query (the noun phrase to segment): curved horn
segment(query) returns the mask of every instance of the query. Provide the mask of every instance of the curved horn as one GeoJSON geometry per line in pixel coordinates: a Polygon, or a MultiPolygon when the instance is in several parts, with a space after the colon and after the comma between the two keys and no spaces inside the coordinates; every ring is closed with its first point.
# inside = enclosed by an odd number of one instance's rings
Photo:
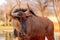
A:
{"type": "Polygon", "coordinates": [[[16,0],[17,4],[19,7],[20,9],[20,1],[18,0],[16,0]]]}
{"type": "Polygon", "coordinates": [[[25,11],[26,15],[30,10],[29,11],[29,6],[27,2],[27,4],[28,8],[26,12],[25,11]]]}
{"type": "Polygon", "coordinates": [[[15,5],[15,6],[11,8],[9,15],[12,16],[11,14],[14,9],[17,5],[15,5]]]}

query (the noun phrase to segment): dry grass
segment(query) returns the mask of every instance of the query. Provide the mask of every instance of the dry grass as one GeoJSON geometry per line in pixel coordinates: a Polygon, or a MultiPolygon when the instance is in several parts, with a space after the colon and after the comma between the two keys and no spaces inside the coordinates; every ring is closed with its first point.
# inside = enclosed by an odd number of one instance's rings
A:
{"type": "Polygon", "coordinates": [[[13,27],[10,26],[6,27],[0,26],[0,30],[13,30],[13,27]]]}
{"type": "Polygon", "coordinates": [[[59,24],[58,23],[54,23],[54,30],[55,32],[59,32],[59,24]]]}

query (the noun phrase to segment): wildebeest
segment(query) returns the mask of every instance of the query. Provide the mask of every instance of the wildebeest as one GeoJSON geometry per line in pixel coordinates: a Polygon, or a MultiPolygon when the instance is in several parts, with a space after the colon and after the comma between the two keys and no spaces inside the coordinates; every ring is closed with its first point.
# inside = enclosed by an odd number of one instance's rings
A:
{"type": "Polygon", "coordinates": [[[45,17],[40,17],[35,15],[32,10],[28,10],[30,11],[26,13],[27,9],[17,9],[19,10],[15,10],[12,15],[11,15],[14,20],[13,21],[15,22],[12,22],[16,25],[14,25],[15,29],[14,33],[15,35],[15,37],[21,38],[18,40],[45,40],[45,36],[46,38],[47,36],[48,40],[54,40],[54,26],[52,21],[45,17]],[[17,21],[18,21],[18,22],[17,23],[17,21]]]}

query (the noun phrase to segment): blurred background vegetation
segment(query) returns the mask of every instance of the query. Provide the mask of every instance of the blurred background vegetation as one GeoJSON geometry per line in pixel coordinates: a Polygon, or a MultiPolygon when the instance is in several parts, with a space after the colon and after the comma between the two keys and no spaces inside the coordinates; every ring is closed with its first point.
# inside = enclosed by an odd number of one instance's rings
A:
{"type": "Polygon", "coordinates": [[[36,15],[38,15],[38,16],[48,17],[50,20],[53,21],[54,24],[55,31],[60,31],[60,0],[0,0],[2,3],[0,3],[0,28],[2,25],[3,27],[9,27],[12,26],[12,23],[9,21],[10,20],[10,16],[9,15],[12,9],[13,10],[14,5],[16,7],[14,9],[16,9],[16,8],[20,8],[21,7],[21,5],[23,5],[27,7],[28,5],[30,6],[33,11],[35,12],[36,15]],[[29,5],[30,3],[31,5],[29,5]],[[36,5],[38,5],[36,6],[36,5]],[[2,2],[3,1],[3,2],[2,2]],[[28,4],[28,5],[27,4],[28,4]],[[27,5],[27,6],[26,5],[27,5]],[[33,5],[33,6],[32,6],[33,5]],[[33,8],[33,9],[32,8],[33,8]],[[37,11],[36,10],[37,10],[37,11]],[[36,11],[36,12],[35,11],[36,11]]]}

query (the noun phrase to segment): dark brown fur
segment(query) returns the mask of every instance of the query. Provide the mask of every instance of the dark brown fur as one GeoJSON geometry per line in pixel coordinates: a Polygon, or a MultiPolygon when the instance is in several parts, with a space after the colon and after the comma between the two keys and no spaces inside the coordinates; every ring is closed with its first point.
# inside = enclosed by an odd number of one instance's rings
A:
{"type": "MultiPolygon", "coordinates": [[[[21,16],[20,19],[23,18],[26,20],[26,29],[27,33],[24,37],[20,37],[23,38],[20,40],[45,40],[45,35],[48,39],[49,40],[54,40],[54,26],[52,21],[47,18],[43,17],[39,17],[32,14],[31,15],[27,17],[24,12],[21,13],[23,14],[19,16],[21,16]]],[[[21,21],[17,21],[19,22],[19,24],[15,22],[13,23],[16,23],[17,26],[15,27],[17,30],[17,32],[22,32],[20,31],[22,26],[21,23],[21,21]],[[18,26],[19,25],[21,26],[18,26]]],[[[20,13],[21,12],[18,13],[19,15],[20,13]]],[[[16,20],[18,20],[17,17],[16,20]]],[[[20,35],[19,33],[18,35],[20,35]]],[[[15,20],[15,19],[14,18],[14,20],[15,20]]]]}

